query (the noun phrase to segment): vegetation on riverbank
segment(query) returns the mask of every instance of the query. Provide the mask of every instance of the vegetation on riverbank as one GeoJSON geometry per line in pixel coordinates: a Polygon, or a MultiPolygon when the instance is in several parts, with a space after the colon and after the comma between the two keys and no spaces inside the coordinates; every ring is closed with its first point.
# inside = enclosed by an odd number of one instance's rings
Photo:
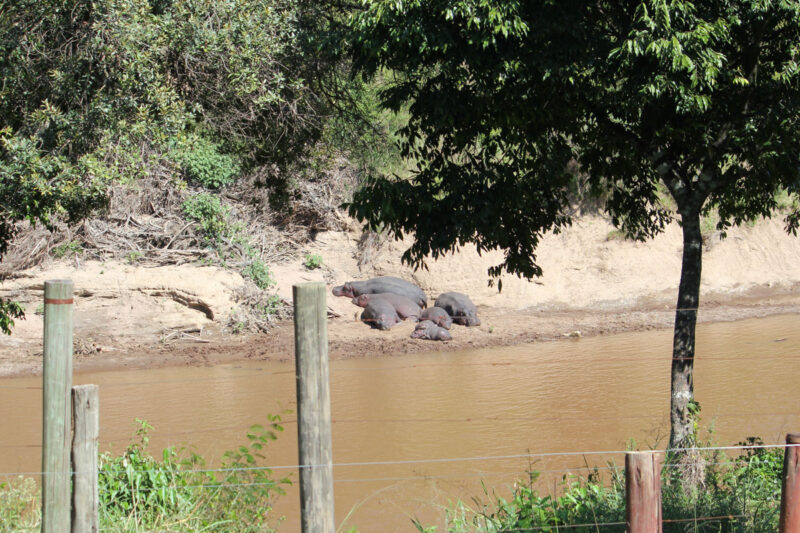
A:
{"type": "MultiPolygon", "coordinates": [[[[209,468],[202,457],[185,448],[168,447],[162,451],[160,458],[152,456],[148,449],[150,425],[137,419],[136,440],[118,457],[108,452],[101,454],[98,474],[100,529],[107,532],[126,533],[153,531],[182,533],[203,532],[259,533],[274,531],[280,520],[271,514],[273,499],[284,493],[283,487],[292,483],[288,477],[275,478],[271,469],[262,466],[264,447],[283,430],[279,416],[271,415],[267,426],[251,426],[246,435],[248,443],[224,454],[219,467],[209,468]]],[[[33,478],[20,477],[15,480],[0,484],[0,533],[37,532],[41,526],[39,487],[33,478]]]]}
{"type": "MultiPolygon", "coordinates": [[[[778,530],[784,452],[782,448],[764,448],[761,439],[751,437],[737,445],[755,447],[742,449],[733,457],[718,449],[700,449],[680,457],[679,462],[667,462],[662,471],[662,512],[664,533],[770,533],[778,530]]],[[[626,517],[625,470],[612,463],[608,465],[608,474],[595,467],[585,479],[569,473],[562,478],[560,495],[542,494],[536,488],[537,472],[530,472],[527,482],[515,484],[511,496],[505,499],[486,488],[484,500],[476,497],[471,505],[459,500],[446,512],[444,533],[520,531],[558,532],[565,526],[577,533],[624,532],[626,517]]],[[[422,533],[433,533],[441,530],[415,521],[416,529],[422,533]]],[[[713,448],[707,442],[705,448],[713,448]]]]}
{"type": "MultiPolygon", "coordinates": [[[[280,416],[271,416],[268,426],[252,426],[247,433],[248,444],[223,455],[220,467],[207,468],[204,459],[186,449],[165,448],[158,459],[148,451],[150,425],[140,420],[135,440],[121,455],[101,454],[99,480],[101,530],[122,533],[153,531],[174,532],[212,531],[242,533],[280,530],[281,519],[271,515],[272,503],[291,482],[287,477],[275,478],[271,469],[262,466],[264,447],[282,431],[280,416]]],[[[665,533],[691,532],[700,533],[764,533],[776,531],[779,515],[784,451],[780,448],[766,448],[758,437],[745,440],[738,455],[729,455],[718,449],[702,449],[683,458],[682,462],[665,465],[662,475],[662,501],[665,533]]],[[[531,470],[526,481],[516,483],[509,498],[498,497],[494,489],[485,488],[484,500],[476,497],[471,504],[459,501],[445,511],[444,529],[413,522],[421,533],[445,532],[449,533],[517,531],[555,532],[566,526],[575,532],[625,531],[625,470],[611,463],[607,468],[595,467],[585,479],[570,473],[563,477],[558,494],[540,494],[537,472],[531,470]]],[[[39,488],[33,478],[21,478],[0,484],[0,532],[35,532],[40,528],[39,488]]],[[[702,446],[711,447],[710,439],[702,446]]]]}

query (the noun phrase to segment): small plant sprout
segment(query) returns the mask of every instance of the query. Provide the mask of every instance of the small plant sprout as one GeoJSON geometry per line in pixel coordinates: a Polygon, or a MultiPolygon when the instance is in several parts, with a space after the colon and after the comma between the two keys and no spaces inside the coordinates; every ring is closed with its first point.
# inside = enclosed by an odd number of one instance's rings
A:
{"type": "Polygon", "coordinates": [[[307,269],[312,270],[316,269],[321,268],[323,264],[323,260],[320,254],[306,254],[305,257],[304,264],[307,269]]]}

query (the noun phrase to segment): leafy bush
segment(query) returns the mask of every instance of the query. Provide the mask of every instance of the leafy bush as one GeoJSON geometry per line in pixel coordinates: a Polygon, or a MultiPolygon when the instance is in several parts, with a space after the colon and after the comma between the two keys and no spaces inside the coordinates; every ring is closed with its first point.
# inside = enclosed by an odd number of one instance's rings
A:
{"type": "Polygon", "coordinates": [[[74,241],[70,241],[59,245],[54,248],[52,253],[55,258],[59,258],[70,257],[70,256],[80,254],[83,250],[81,243],[74,241]]]}
{"type": "Polygon", "coordinates": [[[191,196],[184,201],[182,206],[184,213],[188,219],[199,222],[205,238],[208,243],[213,244],[224,237],[229,235],[231,231],[231,227],[228,219],[229,209],[223,206],[218,197],[210,194],[202,193],[191,196]]]}
{"type": "Polygon", "coordinates": [[[317,254],[307,254],[305,257],[304,264],[307,269],[311,270],[321,268],[322,264],[323,264],[323,260],[321,256],[317,254]]]}
{"type": "Polygon", "coordinates": [[[284,493],[283,486],[292,483],[288,478],[273,480],[271,469],[259,467],[259,461],[265,458],[263,451],[266,445],[277,438],[277,433],[283,430],[278,415],[268,415],[268,427],[253,425],[247,432],[248,445],[226,452],[223,456],[221,467],[213,472],[205,469],[202,457],[182,449],[166,448],[160,460],[152,457],[147,450],[151,426],[138,419],[137,441],[130,445],[122,455],[115,457],[108,453],[101,455],[99,478],[101,530],[114,532],[157,531],[183,532],[218,531],[241,533],[274,531],[268,527],[272,498],[284,493]]]}
{"type": "Polygon", "coordinates": [[[258,288],[263,290],[274,286],[276,283],[267,265],[261,260],[257,258],[251,260],[249,264],[242,270],[242,274],[246,277],[252,279],[258,288]]]}
{"type": "Polygon", "coordinates": [[[208,189],[218,189],[233,182],[235,176],[240,170],[239,163],[235,157],[220,152],[219,146],[203,138],[198,138],[179,151],[177,158],[190,182],[200,185],[208,189]]]}

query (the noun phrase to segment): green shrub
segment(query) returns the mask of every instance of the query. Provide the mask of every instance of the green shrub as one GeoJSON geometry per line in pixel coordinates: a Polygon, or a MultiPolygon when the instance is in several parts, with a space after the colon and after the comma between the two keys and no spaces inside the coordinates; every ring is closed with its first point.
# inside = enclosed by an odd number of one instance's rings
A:
{"type": "Polygon", "coordinates": [[[135,264],[141,260],[144,256],[143,252],[137,251],[130,251],[126,256],[126,261],[130,264],[135,264]]]}
{"type": "Polygon", "coordinates": [[[184,171],[187,179],[191,182],[209,189],[218,189],[233,182],[236,174],[241,170],[237,158],[220,152],[220,146],[202,138],[198,138],[178,151],[177,159],[184,171]]]}
{"type": "Polygon", "coordinates": [[[53,248],[53,252],[52,253],[55,258],[59,258],[70,257],[70,256],[80,254],[83,250],[81,243],[74,241],[70,241],[61,244],[53,248]]]}
{"type": "Polygon", "coordinates": [[[210,531],[244,533],[267,532],[274,531],[268,525],[273,497],[284,493],[283,486],[292,483],[288,478],[273,480],[271,469],[259,467],[259,461],[264,459],[263,450],[266,445],[277,438],[277,433],[283,430],[278,415],[268,415],[269,426],[253,425],[247,433],[248,444],[224,453],[220,468],[210,471],[204,468],[205,462],[202,457],[184,449],[166,448],[159,459],[152,457],[147,450],[149,440],[148,433],[153,427],[138,419],[137,441],[130,445],[121,456],[116,456],[106,453],[101,455],[99,479],[101,530],[113,532],[156,531],[193,532],[210,531]]]}
{"type": "Polygon", "coordinates": [[[173,516],[190,510],[193,504],[191,492],[185,488],[197,481],[193,472],[185,472],[177,451],[172,448],[163,449],[161,461],[150,456],[147,450],[149,440],[148,431],[153,428],[146,422],[136,419],[140,426],[135,433],[139,441],[131,444],[122,455],[115,457],[108,453],[101,454],[99,465],[98,483],[101,488],[99,500],[102,518],[106,521],[112,521],[117,518],[136,514],[140,520],[150,523],[157,523],[160,517],[173,516]]]}
{"type": "Polygon", "coordinates": [[[229,209],[222,205],[218,197],[207,193],[202,193],[191,196],[183,202],[182,206],[184,213],[189,220],[193,220],[199,222],[204,236],[208,244],[214,244],[231,233],[231,227],[228,219],[229,209]]]}
{"type": "Polygon", "coordinates": [[[317,254],[307,254],[305,257],[304,264],[307,269],[311,270],[320,268],[323,264],[323,260],[321,256],[317,254]]]}
{"type": "MultiPolygon", "coordinates": [[[[697,451],[691,458],[691,462],[667,463],[662,470],[662,508],[664,533],[769,533],[777,531],[781,493],[783,449],[746,449],[737,457],[730,457],[716,450],[697,451]],[[689,469],[700,473],[700,478],[694,478],[689,469]]],[[[480,509],[471,509],[460,501],[447,511],[445,520],[448,533],[515,531],[557,532],[566,527],[577,533],[596,533],[601,524],[623,524],[601,526],[604,532],[625,532],[625,473],[611,464],[610,479],[603,483],[596,469],[584,481],[570,474],[562,479],[560,496],[540,495],[534,487],[537,473],[530,473],[529,483],[517,483],[509,499],[495,497],[492,503],[479,504],[480,509]]],[[[436,530],[414,521],[418,531],[428,532],[436,530]]],[[[761,445],[760,439],[751,438],[739,445],[761,445]]]]}
{"type": "Polygon", "coordinates": [[[256,258],[251,260],[249,264],[242,270],[242,274],[253,281],[257,287],[263,290],[274,286],[276,282],[273,277],[269,268],[262,260],[256,258]]]}

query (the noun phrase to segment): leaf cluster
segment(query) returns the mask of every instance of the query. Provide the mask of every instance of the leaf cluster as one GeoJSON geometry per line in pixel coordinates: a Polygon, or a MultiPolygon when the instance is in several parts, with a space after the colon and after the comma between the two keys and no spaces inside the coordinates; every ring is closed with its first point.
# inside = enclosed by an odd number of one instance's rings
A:
{"type": "Polygon", "coordinates": [[[148,448],[150,425],[138,419],[137,439],[119,457],[106,452],[100,456],[99,481],[101,524],[110,531],[135,531],[148,530],[171,531],[211,531],[252,532],[272,531],[269,526],[272,499],[284,493],[283,485],[292,484],[288,478],[273,479],[272,470],[261,466],[265,446],[276,439],[282,428],[279,415],[269,415],[268,426],[253,425],[247,432],[247,444],[224,453],[220,468],[209,472],[202,457],[185,449],[165,448],[159,460],[150,455],[148,448]]]}

